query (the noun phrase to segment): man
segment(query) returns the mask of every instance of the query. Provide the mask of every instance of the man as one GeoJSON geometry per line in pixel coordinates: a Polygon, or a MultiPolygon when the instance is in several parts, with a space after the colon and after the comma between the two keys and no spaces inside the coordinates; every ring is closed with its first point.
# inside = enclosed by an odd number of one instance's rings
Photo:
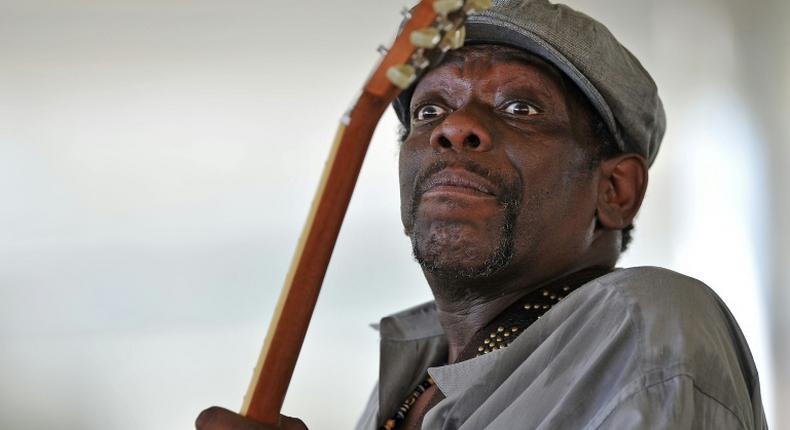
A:
{"type": "MultiPolygon", "coordinates": [[[[766,429],[755,367],[744,338],[725,306],[702,282],[659,268],[614,269],[630,238],[630,230],[645,193],[649,166],[655,158],[664,130],[664,112],[652,79],[636,60],[601,24],[568,8],[539,0],[501,1],[484,14],[471,17],[467,25],[468,45],[448,56],[398,99],[394,106],[405,129],[400,155],[402,221],[435,300],[381,320],[381,380],[356,428],[401,429],[766,429]]],[[[214,407],[199,416],[200,430],[262,428],[229,412],[214,407]]],[[[284,418],[280,428],[306,428],[299,420],[284,418]]]]}

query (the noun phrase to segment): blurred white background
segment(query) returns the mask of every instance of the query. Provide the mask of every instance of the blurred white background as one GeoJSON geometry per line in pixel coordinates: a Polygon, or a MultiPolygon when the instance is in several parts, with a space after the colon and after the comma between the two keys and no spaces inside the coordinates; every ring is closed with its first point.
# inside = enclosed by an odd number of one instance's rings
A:
{"type": "MultiPolygon", "coordinates": [[[[0,430],[189,429],[198,411],[214,403],[238,410],[338,121],[378,58],[375,47],[392,39],[404,0],[260,1],[110,1],[0,0],[0,382],[0,430]]],[[[790,421],[790,386],[788,331],[790,230],[790,197],[788,193],[790,85],[790,3],[783,0],[575,0],[568,3],[603,21],[642,61],[655,78],[668,113],[668,132],[652,172],[647,200],[637,224],[635,242],[621,265],[662,265],[699,278],[711,285],[729,305],[747,336],[761,374],[764,401],[773,428],[790,421]]],[[[377,376],[377,334],[367,326],[386,314],[431,298],[400,227],[397,191],[396,119],[388,112],[375,136],[344,225],[284,411],[304,418],[313,429],[351,428],[377,376]]]]}

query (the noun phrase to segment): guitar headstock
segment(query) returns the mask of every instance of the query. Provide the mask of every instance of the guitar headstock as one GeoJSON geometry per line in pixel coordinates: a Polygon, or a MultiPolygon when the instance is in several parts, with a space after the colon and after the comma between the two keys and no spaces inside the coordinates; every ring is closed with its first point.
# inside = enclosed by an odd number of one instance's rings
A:
{"type": "Polygon", "coordinates": [[[408,88],[419,76],[432,66],[436,65],[447,51],[463,46],[465,36],[464,25],[468,14],[482,11],[490,7],[492,0],[421,0],[413,9],[404,11],[406,20],[402,26],[399,34],[366,85],[365,91],[389,102],[393,100],[401,90],[408,88]]]}

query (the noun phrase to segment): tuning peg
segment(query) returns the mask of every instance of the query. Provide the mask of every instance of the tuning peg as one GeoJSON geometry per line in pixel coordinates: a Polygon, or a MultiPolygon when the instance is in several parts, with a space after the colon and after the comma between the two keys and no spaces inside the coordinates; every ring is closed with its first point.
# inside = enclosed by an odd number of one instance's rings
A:
{"type": "Polygon", "coordinates": [[[387,78],[397,87],[403,90],[407,89],[416,79],[416,71],[413,66],[406,64],[391,66],[386,73],[387,78]]]}
{"type": "Polygon", "coordinates": [[[457,49],[462,47],[464,43],[465,39],[465,28],[466,27],[462,26],[457,29],[447,33],[442,41],[442,46],[444,50],[451,49],[457,49]]]}
{"type": "Polygon", "coordinates": [[[417,70],[423,70],[427,69],[430,65],[430,60],[423,55],[423,54],[418,52],[411,56],[409,63],[417,70]]]}
{"type": "Polygon", "coordinates": [[[464,0],[435,0],[433,4],[434,11],[438,13],[439,15],[446,16],[450,13],[454,12],[461,9],[464,5],[464,0]]]}
{"type": "Polygon", "coordinates": [[[410,9],[404,6],[401,10],[401,14],[405,20],[409,20],[412,18],[412,14],[410,9]]]}
{"type": "Polygon", "coordinates": [[[490,8],[492,4],[492,0],[467,0],[465,8],[467,11],[474,12],[480,12],[490,8]]]}
{"type": "Polygon", "coordinates": [[[413,31],[410,35],[410,40],[413,45],[420,48],[425,48],[429,49],[434,47],[440,42],[441,38],[440,34],[438,29],[432,27],[429,27],[413,31]]]}
{"type": "Polygon", "coordinates": [[[384,56],[387,55],[387,54],[389,50],[386,46],[382,45],[380,45],[377,47],[377,51],[380,55],[384,56]]]}

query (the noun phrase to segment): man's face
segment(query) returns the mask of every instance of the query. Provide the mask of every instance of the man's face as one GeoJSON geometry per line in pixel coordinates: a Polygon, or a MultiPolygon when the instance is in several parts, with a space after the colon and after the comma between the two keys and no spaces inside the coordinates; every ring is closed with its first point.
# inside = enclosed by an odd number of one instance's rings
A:
{"type": "Polygon", "coordinates": [[[572,263],[589,245],[594,227],[595,186],[589,160],[587,119],[557,73],[543,62],[519,50],[480,45],[452,53],[441,66],[434,69],[419,82],[411,100],[411,129],[400,150],[400,181],[402,220],[407,234],[411,237],[415,256],[428,274],[447,279],[475,279],[534,271],[550,274],[572,263]]]}

